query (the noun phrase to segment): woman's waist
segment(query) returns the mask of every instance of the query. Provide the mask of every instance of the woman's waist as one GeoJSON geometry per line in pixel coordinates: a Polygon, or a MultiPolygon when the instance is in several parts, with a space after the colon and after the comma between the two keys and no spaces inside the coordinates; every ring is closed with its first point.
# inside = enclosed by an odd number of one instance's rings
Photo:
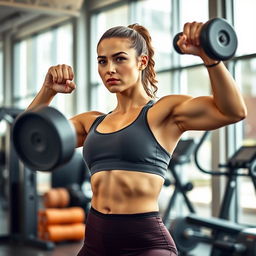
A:
{"type": "Polygon", "coordinates": [[[92,207],[98,211],[104,214],[135,214],[140,213],[155,212],[159,211],[158,203],[157,199],[149,196],[149,197],[142,196],[132,197],[120,197],[120,195],[118,195],[114,197],[108,196],[110,197],[102,196],[95,196],[93,195],[91,202],[92,207]]]}
{"type": "Polygon", "coordinates": [[[96,209],[92,206],[87,217],[87,225],[92,225],[92,228],[102,231],[111,232],[118,233],[122,230],[126,230],[127,233],[132,233],[137,229],[147,230],[151,230],[157,228],[159,229],[159,225],[162,221],[161,217],[158,211],[150,211],[138,213],[104,213],[96,209]]]}

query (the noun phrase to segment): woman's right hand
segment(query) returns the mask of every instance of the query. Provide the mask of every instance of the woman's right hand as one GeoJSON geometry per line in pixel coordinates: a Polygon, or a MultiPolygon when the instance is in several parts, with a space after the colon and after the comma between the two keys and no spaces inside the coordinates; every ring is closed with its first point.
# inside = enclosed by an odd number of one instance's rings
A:
{"type": "Polygon", "coordinates": [[[56,93],[71,93],[76,87],[76,86],[74,82],[73,83],[74,75],[72,67],[64,64],[60,65],[50,67],[46,75],[43,86],[44,87],[51,90],[56,93]]]}

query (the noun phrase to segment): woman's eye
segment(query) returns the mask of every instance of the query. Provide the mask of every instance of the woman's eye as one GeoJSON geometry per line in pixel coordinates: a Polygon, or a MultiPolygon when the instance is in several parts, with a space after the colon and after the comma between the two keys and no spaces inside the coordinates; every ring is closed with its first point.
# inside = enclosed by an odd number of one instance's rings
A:
{"type": "Polygon", "coordinates": [[[98,60],[98,64],[105,64],[106,61],[102,59],[103,60],[98,60]]]}
{"type": "Polygon", "coordinates": [[[116,61],[119,62],[126,60],[126,58],[122,57],[118,57],[117,56],[116,61]]]}

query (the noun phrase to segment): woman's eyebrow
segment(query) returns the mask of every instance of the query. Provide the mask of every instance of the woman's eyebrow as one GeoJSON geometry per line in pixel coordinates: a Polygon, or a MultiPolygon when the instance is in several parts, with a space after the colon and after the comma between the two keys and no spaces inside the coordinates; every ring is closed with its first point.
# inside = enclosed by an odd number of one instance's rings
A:
{"type": "MultiPolygon", "coordinates": [[[[121,54],[129,55],[125,52],[120,51],[122,52],[118,52],[112,55],[112,57],[115,57],[121,54]]],[[[99,59],[100,58],[106,58],[106,56],[98,56],[97,58],[99,59]]]]}

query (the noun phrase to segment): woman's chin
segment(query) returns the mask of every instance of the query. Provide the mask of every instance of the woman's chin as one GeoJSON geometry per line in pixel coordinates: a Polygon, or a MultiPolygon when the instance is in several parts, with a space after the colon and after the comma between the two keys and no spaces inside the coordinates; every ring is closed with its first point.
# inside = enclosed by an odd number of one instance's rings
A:
{"type": "Polygon", "coordinates": [[[110,92],[115,93],[123,91],[122,90],[119,85],[119,87],[117,86],[110,86],[107,88],[110,92]]]}

